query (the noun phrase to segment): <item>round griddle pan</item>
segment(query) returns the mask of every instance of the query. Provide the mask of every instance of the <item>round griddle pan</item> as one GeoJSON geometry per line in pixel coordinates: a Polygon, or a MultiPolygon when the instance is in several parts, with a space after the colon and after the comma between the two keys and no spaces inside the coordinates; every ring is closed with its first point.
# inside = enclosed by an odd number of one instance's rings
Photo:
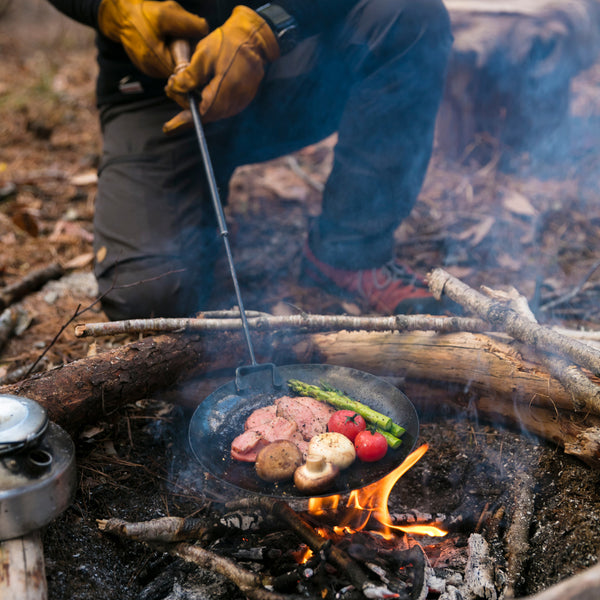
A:
{"type": "Polygon", "coordinates": [[[274,369],[272,378],[265,377],[263,373],[253,374],[248,378],[234,380],[220,387],[203,401],[194,412],[189,425],[189,442],[194,455],[208,473],[219,480],[241,490],[255,494],[289,498],[301,497],[292,481],[275,484],[265,482],[256,476],[253,463],[245,463],[233,460],[230,455],[231,441],[244,431],[245,420],[256,409],[273,403],[276,398],[286,395],[293,395],[286,384],[289,379],[296,379],[315,385],[326,384],[388,416],[406,429],[401,447],[394,450],[389,448],[385,457],[379,461],[371,463],[363,463],[358,460],[346,470],[342,471],[335,486],[321,496],[343,494],[378,481],[399,465],[413,449],[417,439],[419,428],[418,416],[412,403],[400,390],[382,379],[370,374],[350,368],[321,364],[270,366],[274,369]]]}

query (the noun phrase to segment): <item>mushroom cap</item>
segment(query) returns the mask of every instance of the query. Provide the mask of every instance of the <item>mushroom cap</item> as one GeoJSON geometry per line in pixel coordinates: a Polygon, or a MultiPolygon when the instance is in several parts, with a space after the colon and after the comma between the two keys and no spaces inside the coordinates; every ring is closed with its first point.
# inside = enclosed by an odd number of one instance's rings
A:
{"type": "Polygon", "coordinates": [[[327,432],[314,436],[309,443],[308,453],[323,456],[327,462],[330,462],[338,466],[342,470],[350,466],[354,461],[356,457],[356,451],[354,445],[347,437],[340,433],[336,432],[327,432]]]}
{"type": "Polygon", "coordinates": [[[340,471],[338,466],[325,460],[323,456],[313,454],[309,454],[305,463],[297,468],[294,474],[294,482],[299,491],[305,494],[309,494],[318,493],[326,490],[332,485],[340,471]]]}
{"type": "Polygon", "coordinates": [[[284,481],[292,478],[297,467],[302,464],[302,454],[298,447],[292,442],[288,440],[280,440],[271,443],[260,450],[257,456],[255,464],[255,469],[258,476],[262,479],[269,482],[275,482],[284,481]]]}

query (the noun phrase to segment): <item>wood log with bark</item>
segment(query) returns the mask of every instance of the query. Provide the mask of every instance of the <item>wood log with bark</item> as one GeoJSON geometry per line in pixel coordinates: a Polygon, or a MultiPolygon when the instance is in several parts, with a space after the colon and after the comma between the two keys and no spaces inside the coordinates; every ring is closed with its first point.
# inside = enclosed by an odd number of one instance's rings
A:
{"type": "MultiPolygon", "coordinates": [[[[431,332],[339,332],[303,334],[295,332],[255,333],[253,337],[259,361],[279,364],[302,363],[323,363],[351,367],[384,377],[402,378],[402,388],[419,408],[429,408],[434,404],[452,403],[461,408],[474,407],[482,416],[528,429],[533,433],[552,441],[591,464],[598,465],[600,442],[600,416],[575,412],[572,395],[548,373],[532,353],[528,356],[524,348],[502,335],[461,332],[446,334],[431,332]]],[[[209,382],[205,389],[207,394],[215,388],[214,377],[232,378],[235,367],[247,363],[246,351],[241,334],[234,332],[220,332],[216,335],[205,333],[168,334],[147,338],[37,375],[18,383],[1,387],[0,392],[27,396],[39,402],[47,409],[51,419],[73,434],[129,403],[159,392],[180,388],[199,376],[209,382]]],[[[191,402],[203,400],[202,395],[191,402]]]]}

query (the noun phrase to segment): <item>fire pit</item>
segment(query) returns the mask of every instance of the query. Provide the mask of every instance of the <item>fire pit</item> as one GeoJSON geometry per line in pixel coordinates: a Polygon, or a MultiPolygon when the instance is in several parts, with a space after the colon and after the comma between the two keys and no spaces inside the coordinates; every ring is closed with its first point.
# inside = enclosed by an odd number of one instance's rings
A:
{"type": "MultiPolygon", "coordinates": [[[[392,541],[384,539],[381,527],[371,522],[360,532],[334,531],[345,515],[348,493],[339,498],[338,506],[312,516],[307,502],[288,501],[292,508],[330,547],[335,545],[359,566],[369,580],[381,582],[379,572],[395,576],[385,587],[411,592],[418,587],[419,572],[426,577],[429,600],[461,588],[485,566],[499,592],[510,580],[518,598],[539,591],[589,565],[599,542],[600,526],[592,516],[600,509],[594,495],[598,477],[583,464],[530,437],[477,422],[470,414],[427,410],[427,404],[416,398],[422,418],[418,449],[426,442],[428,450],[392,487],[387,502],[392,525],[435,525],[449,532],[444,538],[396,531],[392,541]],[[519,549],[515,516],[527,506],[527,489],[535,504],[527,517],[526,553],[519,549]]],[[[307,542],[280,516],[243,503],[199,466],[182,437],[191,415],[170,403],[146,399],[90,428],[77,442],[81,481],[74,505],[49,525],[44,539],[51,600],[107,596],[130,600],[140,598],[161,600],[185,595],[216,600],[244,600],[245,593],[209,566],[200,567],[164,551],[167,543],[149,545],[99,531],[96,520],[122,519],[131,522],[145,522],[172,516],[201,521],[215,536],[204,538],[200,547],[262,577],[274,577],[285,591],[277,592],[287,598],[297,593],[298,578],[311,597],[321,597],[322,590],[350,595],[352,582],[335,564],[321,560],[320,551],[306,558],[307,542]]]]}

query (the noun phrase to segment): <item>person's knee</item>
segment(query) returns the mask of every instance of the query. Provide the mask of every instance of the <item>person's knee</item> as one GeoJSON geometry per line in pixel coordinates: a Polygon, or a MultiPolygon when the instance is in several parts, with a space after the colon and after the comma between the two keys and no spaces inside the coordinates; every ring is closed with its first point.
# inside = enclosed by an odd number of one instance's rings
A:
{"type": "Polygon", "coordinates": [[[184,265],[153,259],[140,259],[117,264],[112,268],[97,275],[102,307],[107,316],[112,320],[159,317],[188,317],[202,309],[210,294],[212,275],[207,270],[202,276],[184,265]]]}

